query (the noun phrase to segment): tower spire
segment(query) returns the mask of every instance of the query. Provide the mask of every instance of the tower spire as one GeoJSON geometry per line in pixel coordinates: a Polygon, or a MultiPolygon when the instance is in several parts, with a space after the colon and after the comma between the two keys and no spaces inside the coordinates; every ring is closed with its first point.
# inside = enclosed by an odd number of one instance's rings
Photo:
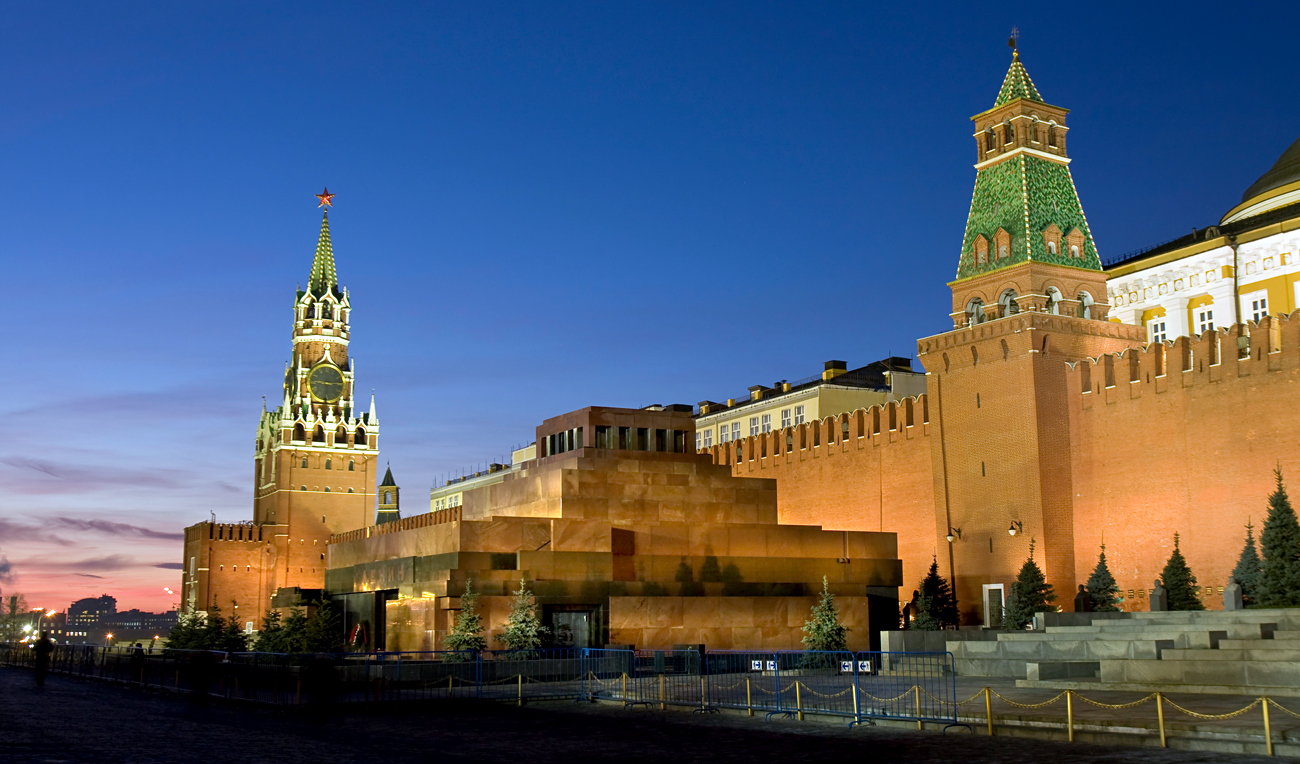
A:
{"type": "MultiPolygon", "coordinates": [[[[337,279],[328,223],[328,208],[323,215],[321,227],[312,267],[308,291],[313,294],[322,295],[337,288],[337,279]]],[[[320,202],[318,206],[327,208],[333,205],[330,200],[335,194],[330,194],[326,188],[322,194],[316,195],[320,202]]]]}

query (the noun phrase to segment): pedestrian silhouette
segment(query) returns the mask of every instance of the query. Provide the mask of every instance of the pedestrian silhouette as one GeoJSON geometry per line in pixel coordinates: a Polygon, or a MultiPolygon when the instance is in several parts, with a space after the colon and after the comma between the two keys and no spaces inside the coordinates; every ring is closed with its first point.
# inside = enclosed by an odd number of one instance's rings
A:
{"type": "Polygon", "coordinates": [[[143,683],[143,677],[145,665],[145,653],[141,643],[136,642],[132,650],[129,659],[130,680],[139,683],[143,683]]]}
{"type": "Polygon", "coordinates": [[[53,643],[46,632],[41,632],[38,640],[35,645],[35,681],[38,688],[43,688],[51,660],[51,655],[54,649],[53,643]]]}

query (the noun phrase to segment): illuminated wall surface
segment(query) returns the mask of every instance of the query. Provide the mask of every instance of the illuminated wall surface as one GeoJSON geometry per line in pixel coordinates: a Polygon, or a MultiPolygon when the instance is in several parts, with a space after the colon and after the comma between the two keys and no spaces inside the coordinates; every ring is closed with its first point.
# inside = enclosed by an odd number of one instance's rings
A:
{"type": "MultiPolygon", "coordinates": [[[[656,647],[704,642],[711,649],[751,648],[796,649],[824,576],[828,580],[855,649],[869,648],[873,632],[896,624],[900,567],[893,533],[825,531],[817,527],[777,525],[777,494],[773,480],[736,477],[701,454],[602,448],[586,445],[537,459],[499,483],[465,492],[464,506],[337,535],[329,545],[326,590],[332,594],[376,592],[384,604],[387,650],[441,649],[468,579],[472,579],[491,632],[501,628],[520,577],[527,578],[547,621],[563,640],[582,647],[614,643],[656,647]]],[[[551,420],[538,429],[539,444],[554,433],[581,430],[584,440],[601,427],[691,432],[690,413],[591,408],[551,420]]]]}

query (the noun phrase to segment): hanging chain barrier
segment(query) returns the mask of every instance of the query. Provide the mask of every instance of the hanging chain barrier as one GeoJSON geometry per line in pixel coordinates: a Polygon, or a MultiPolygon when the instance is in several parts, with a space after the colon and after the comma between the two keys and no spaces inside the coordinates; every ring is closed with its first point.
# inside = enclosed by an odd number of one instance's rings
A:
{"type": "MultiPolygon", "coordinates": [[[[47,668],[52,673],[279,705],[466,698],[524,702],[531,700],[611,701],[631,705],[688,707],[703,713],[729,709],[804,719],[807,714],[848,719],[850,726],[884,719],[963,728],[980,721],[974,708],[959,721],[958,708],[983,704],[983,722],[989,735],[996,734],[994,699],[1014,709],[1041,710],[1064,700],[1068,740],[1075,740],[1075,700],[1106,710],[1133,709],[1154,701],[1161,746],[1169,747],[1164,708],[1204,721],[1230,720],[1260,708],[1267,754],[1273,755],[1274,744],[1270,708],[1300,720],[1300,713],[1264,695],[1240,708],[1221,713],[1194,711],[1156,691],[1131,702],[1106,703],[1067,689],[1044,701],[1020,702],[986,686],[963,700],[956,699],[956,677],[951,653],[795,651],[702,651],[697,648],[662,650],[570,648],[511,651],[443,651],[328,654],[285,654],[72,645],[55,646],[47,668]]],[[[35,668],[35,652],[30,644],[0,644],[0,665],[35,668]]]]}

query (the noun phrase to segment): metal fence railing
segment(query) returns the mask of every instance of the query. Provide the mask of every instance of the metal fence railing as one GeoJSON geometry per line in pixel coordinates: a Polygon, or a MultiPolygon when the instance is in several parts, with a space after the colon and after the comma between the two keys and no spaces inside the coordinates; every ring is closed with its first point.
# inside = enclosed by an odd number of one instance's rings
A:
{"type": "MultiPolygon", "coordinates": [[[[865,653],[797,651],[742,651],[561,649],[467,652],[446,651],[327,654],[280,654],[56,645],[48,668],[51,672],[275,705],[468,698],[513,701],[570,699],[714,711],[724,708],[803,717],[807,714],[841,717],[858,722],[874,718],[956,723],[955,681],[948,653],[865,653]]],[[[30,645],[0,645],[0,663],[32,667],[36,658],[30,645]]]]}

